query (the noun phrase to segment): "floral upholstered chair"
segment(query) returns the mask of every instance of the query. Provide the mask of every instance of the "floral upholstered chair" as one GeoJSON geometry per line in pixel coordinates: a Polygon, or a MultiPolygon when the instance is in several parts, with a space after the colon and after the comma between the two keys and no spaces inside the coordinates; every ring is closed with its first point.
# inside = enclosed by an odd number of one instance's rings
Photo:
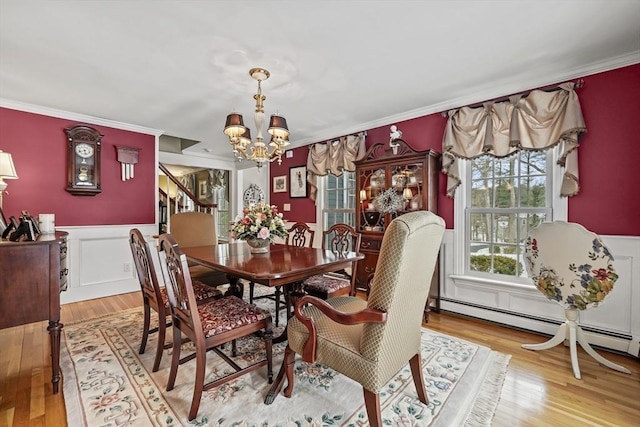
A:
{"type": "Polygon", "coordinates": [[[166,233],[159,236],[159,248],[165,253],[164,262],[168,296],[170,304],[173,329],[173,351],[170,371],[167,386],[167,392],[174,388],[179,364],[196,358],[192,401],[188,416],[189,422],[196,417],[203,392],[266,365],[268,382],[272,383],[272,321],[270,313],[233,295],[228,295],[203,304],[197,304],[186,258],[171,234],[166,233]],[[237,356],[236,339],[257,333],[261,334],[265,347],[265,359],[241,366],[221,351],[220,346],[231,341],[233,356],[237,356]],[[211,350],[218,354],[232,369],[224,371],[224,376],[215,378],[220,372],[206,374],[206,353],[211,350]],[[195,353],[182,359],[180,357],[183,333],[195,346],[195,353]]]}
{"type": "MultiPolygon", "coordinates": [[[[169,302],[166,291],[166,287],[160,286],[155,269],[148,244],[139,230],[135,228],[130,230],[129,237],[129,242],[133,257],[137,275],[142,292],[144,312],[143,334],[138,354],[144,354],[149,334],[158,332],[158,337],[156,353],[152,372],[158,371],[164,348],[170,348],[171,344],[165,344],[167,317],[170,313],[169,302]],[[151,308],[158,313],[158,326],[150,329],[150,320],[151,308]]],[[[222,296],[221,292],[210,286],[194,281],[193,286],[195,298],[198,303],[205,302],[222,296]]]]}
{"type": "MultiPolygon", "coordinates": [[[[302,297],[296,302],[295,315],[287,324],[288,341],[282,366],[275,384],[264,403],[271,403],[279,391],[284,381],[283,370],[288,383],[284,393],[287,398],[293,393],[295,353],[300,354],[305,362],[318,362],[345,375],[362,385],[366,409],[370,425],[374,427],[392,423],[382,420],[379,395],[383,388],[405,366],[409,364],[416,389],[416,398],[426,405],[428,401],[422,371],[420,352],[420,337],[423,312],[445,227],[443,219],[428,211],[420,211],[405,214],[393,220],[384,234],[376,271],[368,300],[350,296],[343,296],[324,300],[308,295],[302,297]]],[[[340,390],[333,390],[336,399],[341,399],[340,390]]]]}
{"type": "MultiPolygon", "coordinates": [[[[315,231],[309,227],[305,222],[295,222],[287,231],[287,235],[285,239],[285,244],[287,245],[299,247],[312,247],[315,231]]],[[[282,308],[287,308],[287,319],[290,313],[289,304],[287,300],[288,285],[285,285],[285,300],[282,301],[282,287],[280,286],[275,287],[274,293],[269,293],[265,295],[258,296],[254,296],[254,291],[255,283],[251,281],[249,283],[249,302],[252,303],[257,299],[270,299],[275,301],[275,311],[276,315],[275,320],[275,325],[278,326],[279,322],[279,316],[277,315],[282,308]],[[285,304],[281,307],[281,303],[285,304]]]]}
{"type": "Polygon", "coordinates": [[[533,229],[527,238],[525,246],[525,264],[529,275],[540,292],[549,299],[558,303],[564,308],[566,320],[550,340],[539,344],[523,344],[523,348],[533,350],[544,350],[569,340],[572,367],[574,375],[577,379],[581,378],[578,359],[576,342],[580,344],[586,352],[604,366],[626,373],[631,373],[625,367],[608,361],[593,350],[578,323],[580,311],[598,307],[613,288],[618,277],[613,264],[614,258],[599,237],[578,224],[561,221],[544,223],[533,229]]]}
{"type": "MultiPolygon", "coordinates": [[[[315,275],[305,280],[303,283],[304,290],[309,294],[324,299],[345,295],[355,295],[355,284],[357,261],[353,261],[350,273],[344,270],[333,273],[315,275]]],[[[322,249],[331,251],[338,254],[348,252],[359,252],[361,241],[361,235],[352,227],[346,224],[338,223],[331,226],[328,230],[323,233],[322,249]]]]}

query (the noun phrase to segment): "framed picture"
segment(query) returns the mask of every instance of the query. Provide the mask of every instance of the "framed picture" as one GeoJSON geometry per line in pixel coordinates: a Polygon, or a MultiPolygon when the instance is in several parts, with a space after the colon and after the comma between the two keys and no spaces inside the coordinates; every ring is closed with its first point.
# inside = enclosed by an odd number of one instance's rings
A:
{"type": "Polygon", "coordinates": [[[273,177],[273,192],[276,193],[286,192],[287,190],[287,176],[285,175],[281,175],[283,176],[279,176],[273,177]]]}
{"type": "Polygon", "coordinates": [[[207,197],[207,182],[206,180],[203,180],[199,181],[199,191],[198,198],[202,199],[207,197]]]}
{"type": "Polygon", "coordinates": [[[291,167],[290,170],[289,179],[290,183],[289,194],[290,198],[303,198],[307,197],[307,171],[306,166],[291,167]]]}

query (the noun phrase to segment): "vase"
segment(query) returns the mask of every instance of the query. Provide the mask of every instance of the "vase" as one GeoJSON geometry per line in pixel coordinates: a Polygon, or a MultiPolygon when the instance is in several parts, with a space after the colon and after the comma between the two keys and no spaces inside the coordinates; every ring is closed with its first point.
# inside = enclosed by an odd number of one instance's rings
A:
{"type": "Polygon", "coordinates": [[[254,239],[247,239],[246,242],[250,246],[250,250],[252,254],[266,253],[268,252],[271,241],[268,239],[252,238],[254,239]]]}

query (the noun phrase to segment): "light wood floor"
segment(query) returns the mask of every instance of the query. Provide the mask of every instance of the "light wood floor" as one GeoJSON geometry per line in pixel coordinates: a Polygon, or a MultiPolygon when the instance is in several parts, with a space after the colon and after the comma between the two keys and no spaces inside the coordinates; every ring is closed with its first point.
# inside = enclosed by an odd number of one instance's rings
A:
{"type": "MultiPolygon", "coordinates": [[[[545,337],[445,313],[439,314],[432,313],[428,324],[429,328],[485,345],[495,350],[512,355],[500,402],[493,422],[493,426],[640,426],[640,361],[634,358],[602,351],[600,353],[611,361],[625,365],[633,372],[630,376],[601,366],[580,349],[579,357],[583,380],[573,378],[568,349],[562,346],[539,352],[520,349],[520,344],[542,342],[545,337]]],[[[47,426],[58,427],[67,425],[63,394],[52,395],[50,351],[45,322],[28,325],[0,330],[0,426],[47,426]]],[[[142,305],[139,293],[127,294],[66,305],[62,306],[62,322],[71,323],[142,305]]]]}

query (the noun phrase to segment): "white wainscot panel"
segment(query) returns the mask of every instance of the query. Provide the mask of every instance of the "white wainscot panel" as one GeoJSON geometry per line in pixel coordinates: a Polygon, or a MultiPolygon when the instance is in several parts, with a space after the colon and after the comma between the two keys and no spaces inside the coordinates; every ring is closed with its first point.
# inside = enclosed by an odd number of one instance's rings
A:
{"type": "Polygon", "coordinates": [[[135,268],[128,242],[129,229],[136,227],[140,229],[152,248],[154,244],[151,236],[157,232],[157,225],[123,225],[121,226],[63,227],[57,227],[69,233],[68,240],[69,253],[68,257],[69,279],[67,291],[61,293],[61,303],[63,304],[131,292],[139,291],[139,284],[135,274],[135,268]]]}

